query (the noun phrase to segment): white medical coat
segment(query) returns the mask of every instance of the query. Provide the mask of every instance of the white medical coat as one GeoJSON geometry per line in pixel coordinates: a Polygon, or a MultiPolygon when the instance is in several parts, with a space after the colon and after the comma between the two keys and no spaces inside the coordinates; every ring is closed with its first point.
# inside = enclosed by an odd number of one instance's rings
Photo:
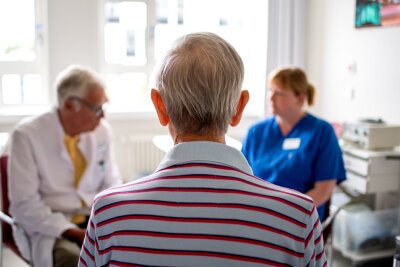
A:
{"type": "MultiPolygon", "coordinates": [[[[104,189],[123,183],[112,156],[111,137],[111,129],[104,119],[94,131],[81,134],[80,138],[79,147],[87,162],[87,166],[77,189],[73,186],[74,174],[74,168],[64,143],[64,132],[56,109],[40,116],[29,122],[18,126],[12,135],[11,139],[9,163],[9,185],[10,211],[15,220],[27,233],[31,243],[33,262],[35,266],[46,267],[53,267],[52,252],[55,240],[66,230],[77,226],[70,222],[71,215],[82,207],[81,199],[89,208],[95,195],[104,189]]],[[[14,231],[17,243],[24,256],[28,257],[29,253],[18,232],[14,231]]]]}

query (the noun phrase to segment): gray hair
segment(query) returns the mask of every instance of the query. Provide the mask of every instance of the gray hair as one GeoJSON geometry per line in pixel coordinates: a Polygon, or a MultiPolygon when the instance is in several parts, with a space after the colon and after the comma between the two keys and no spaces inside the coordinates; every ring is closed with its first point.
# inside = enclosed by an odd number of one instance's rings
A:
{"type": "Polygon", "coordinates": [[[218,133],[226,133],[232,117],[235,114],[244,76],[244,68],[242,60],[234,48],[226,41],[217,35],[212,33],[191,33],[176,40],[173,47],[167,54],[162,63],[156,76],[156,85],[165,104],[171,122],[178,134],[198,134],[203,135],[211,131],[218,133]]]}
{"type": "Polygon", "coordinates": [[[71,65],[61,72],[58,76],[55,83],[55,87],[57,91],[58,107],[62,106],[67,98],[74,96],[81,97],[85,97],[90,89],[94,86],[104,88],[104,85],[100,77],[91,69],[87,67],[76,65],[71,65]]]}

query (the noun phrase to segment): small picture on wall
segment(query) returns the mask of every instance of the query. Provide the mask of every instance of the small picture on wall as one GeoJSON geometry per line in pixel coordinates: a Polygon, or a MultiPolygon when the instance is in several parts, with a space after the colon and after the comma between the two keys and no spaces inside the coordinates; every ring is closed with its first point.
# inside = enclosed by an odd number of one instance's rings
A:
{"type": "Polygon", "coordinates": [[[386,26],[400,25],[400,0],[356,0],[356,5],[355,28],[375,27],[386,26]]]}

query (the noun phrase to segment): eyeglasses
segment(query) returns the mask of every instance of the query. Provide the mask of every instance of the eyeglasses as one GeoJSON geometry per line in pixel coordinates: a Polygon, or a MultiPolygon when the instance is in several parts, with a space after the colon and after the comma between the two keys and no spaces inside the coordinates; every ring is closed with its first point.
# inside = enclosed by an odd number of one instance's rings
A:
{"type": "Polygon", "coordinates": [[[87,108],[95,113],[96,117],[100,117],[104,112],[105,109],[107,105],[107,103],[105,103],[101,105],[90,103],[85,100],[81,98],[76,96],[73,96],[69,98],[72,100],[77,101],[87,108]]]}

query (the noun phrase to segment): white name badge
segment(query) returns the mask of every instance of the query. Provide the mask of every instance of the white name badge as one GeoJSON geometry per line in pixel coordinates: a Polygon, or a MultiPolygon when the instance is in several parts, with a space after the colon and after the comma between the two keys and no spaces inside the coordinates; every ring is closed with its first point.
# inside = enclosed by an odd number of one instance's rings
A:
{"type": "Polygon", "coordinates": [[[286,138],[283,143],[282,148],[285,150],[292,150],[297,149],[299,148],[301,143],[301,139],[299,138],[286,138]]]}

